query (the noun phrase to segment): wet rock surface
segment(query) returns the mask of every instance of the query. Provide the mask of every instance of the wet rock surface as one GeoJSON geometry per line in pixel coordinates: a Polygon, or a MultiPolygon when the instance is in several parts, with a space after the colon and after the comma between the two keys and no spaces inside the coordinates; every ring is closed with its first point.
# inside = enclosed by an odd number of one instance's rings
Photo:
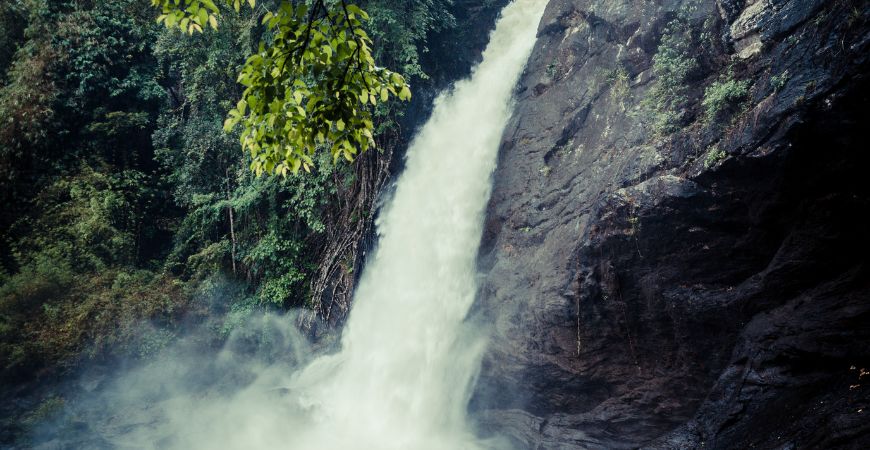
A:
{"type": "Polygon", "coordinates": [[[485,227],[480,262],[484,274],[478,309],[495,325],[472,409],[482,429],[508,436],[519,448],[867,448],[870,444],[870,282],[866,212],[870,206],[870,189],[864,179],[868,158],[862,134],[868,121],[867,57],[870,1],[658,1],[552,0],[542,21],[537,45],[520,85],[515,116],[506,130],[485,227]],[[662,89],[665,64],[687,67],[684,78],[662,89]]]}

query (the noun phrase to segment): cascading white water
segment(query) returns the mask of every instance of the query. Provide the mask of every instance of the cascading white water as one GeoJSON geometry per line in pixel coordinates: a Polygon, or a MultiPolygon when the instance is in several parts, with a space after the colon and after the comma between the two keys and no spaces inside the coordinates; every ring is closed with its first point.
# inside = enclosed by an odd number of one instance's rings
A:
{"type": "MultiPolygon", "coordinates": [[[[239,392],[223,396],[183,393],[159,404],[165,425],[140,427],[145,431],[125,432],[124,444],[161,441],[160,448],[245,449],[377,450],[473,449],[482,447],[465,422],[468,397],[478,369],[484,338],[463,322],[475,296],[475,260],[500,139],[511,112],[511,93],[529,56],[546,0],[515,0],[504,9],[481,62],[473,71],[472,76],[438,99],[432,115],[408,149],[406,168],[397,183],[394,195],[377,223],[380,237],[377,252],[364,271],[342,339],[340,352],[318,358],[301,370],[288,372],[287,366],[267,365],[254,369],[258,379],[239,392]]],[[[164,368],[159,376],[144,371],[124,383],[129,387],[149,378],[169,378],[164,368]]]]}
{"type": "MultiPolygon", "coordinates": [[[[397,183],[395,194],[378,223],[380,239],[376,255],[363,274],[343,337],[341,353],[317,360],[296,378],[297,385],[305,390],[305,397],[322,422],[330,424],[329,438],[334,448],[463,448],[469,440],[464,418],[471,383],[478,369],[481,341],[463,329],[463,321],[475,296],[475,260],[500,139],[511,112],[511,94],[533,46],[537,28],[546,0],[517,0],[504,8],[479,66],[475,68],[470,79],[458,83],[453,91],[438,98],[433,114],[408,149],[406,168],[397,183]]],[[[323,449],[322,435],[311,444],[323,449]]]]}

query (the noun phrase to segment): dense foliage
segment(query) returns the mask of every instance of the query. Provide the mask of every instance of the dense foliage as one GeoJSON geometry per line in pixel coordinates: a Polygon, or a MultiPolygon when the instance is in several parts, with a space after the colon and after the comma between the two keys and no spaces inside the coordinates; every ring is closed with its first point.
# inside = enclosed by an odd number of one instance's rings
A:
{"type": "Polygon", "coordinates": [[[17,14],[22,33],[6,37],[14,50],[0,94],[0,190],[3,194],[4,212],[0,228],[3,239],[3,273],[0,277],[0,359],[4,376],[22,376],[41,366],[71,362],[77,355],[99,348],[104,343],[135,334],[133,322],[155,318],[183,303],[172,283],[160,283],[160,290],[151,285],[165,275],[153,270],[167,250],[161,243],[169,237],[176,211],[165,194],[166,174],[155,161],[150,137],[165,94],[152,48],[159,31],[134,0],[98,3],[22,1],[4,4],[5,14],[17,14]]]}

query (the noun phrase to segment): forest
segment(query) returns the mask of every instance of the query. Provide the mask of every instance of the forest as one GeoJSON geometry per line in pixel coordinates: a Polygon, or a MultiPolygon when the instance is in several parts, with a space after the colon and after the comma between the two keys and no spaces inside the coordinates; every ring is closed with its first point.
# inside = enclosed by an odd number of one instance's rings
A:
{"type": "MultiPolygon", "coordinates": [[[[7,383],[57,376],[93,359],[147,357],[174,340],[180,330],[194,322],[212,329],[215,346],[249,315],[266,310],[302,308],[329,324],[341,323],[347,309],[347,296],[364,253],[361,243],[370,234],[376,195],[389,180],[391,160],[426,109],[415,103],[383,102],[374,109],[376,146],[352,164],[322,156],[311,173],[259,177],[250,170],[250,156],[238,145],[238,134],[221,130],[228,113],[235,106],[244,88],[235,80],[244,62],[268,32],[259,19],[278,3],[262,2],[237,14],[223,14],[220,28],[190,35],[155,22],[159,12],[143,0],[17,0],[0,4],[0,193],[3,207],[0,230],[0,379],[7,383]]],[[[366,25],[378,63],[399,71],[421,96],[446,82],[456,69],[433,56],[459,51],[472,16],[464,4],[445,0],[409,2],[374,0],[361,3],[373,18],[366,25]]]]}

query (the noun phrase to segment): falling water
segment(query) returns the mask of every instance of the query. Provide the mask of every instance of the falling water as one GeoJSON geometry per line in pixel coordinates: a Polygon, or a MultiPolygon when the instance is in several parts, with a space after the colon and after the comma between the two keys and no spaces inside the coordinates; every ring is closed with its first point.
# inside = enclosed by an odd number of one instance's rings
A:
{"type": "MultiPolygon", "coordinates": [[[[379,449],[476,449],[488,445],[476,439],[465,418],[468,399],[479,365],[484,338],[464,321],[476,292],[475,260],[501,135],[511,112],[511,95],[532,48],[546,0],[515,0],[503,9],[482,60],[471,76],[437,99],[432,116],[418,134],[407,152],[406,168],[397,183],[394,195],[378,221],[379,247],[362,275],[338,353],[319,357],[299,371],[271,363],[255,368],[256,379],[240,391],[220,394],[184,391],[148,408],[160,410],[161,421],[132,418],[127,410],[109,415],[140,421],[139,425],[114,424],[125,431],[111,440],[117,445],[131,448],[274,449],[379,449]]],[[[124,390],[161,380],[161,392],[176,389],[165,383],[172,377],[163,366],[160,373],[141,371],[123,382],[124,390]]]]}
{"type": "Polygon", "coordinates": [[[341,353],[318,360],[295,379],[305,391],[306,401],[330,431],[311,443],[323,449],[325,437],[336,448],[470,448],[464,417],[470,388],[477,370],[482,342],[466,329],[463,322],[475,295],[475,260],[482,231],[483,211],[490,192],[491,180],[501,136],[511,112],[511,95],[535,41],[536,31],[546,0],[516,0],[504,9],[481,61],[469,80],[458,83],[453,91],[438,98],[433,114],[408,149],[406,169],[398,181],[394,197],[377,224],[380,236],[378,252],[363,274],[343,337],[341,353]]]}

